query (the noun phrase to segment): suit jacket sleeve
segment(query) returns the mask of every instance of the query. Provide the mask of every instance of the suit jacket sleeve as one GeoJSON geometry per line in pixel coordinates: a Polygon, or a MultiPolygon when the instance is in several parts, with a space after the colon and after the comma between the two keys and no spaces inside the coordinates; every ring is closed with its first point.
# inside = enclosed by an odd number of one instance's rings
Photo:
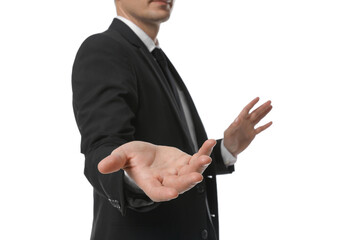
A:
{"type": "Polygon", "coordinates": [[[222,139],[218,139],[220,140],[217,140],[217,143],[214,148],[211,156],[213,160],[215,171],[216,175],[224,174],[228,174],[234,172],[235,168],[234,169],[234,165],[228,166],[225,165],[224,162],[221,151],[221,143],[222,139]]]}
{"type": "Polygon", "coordinates": [[[97,168],[98,163],[105,157],[109,155],[114,149],[127,142],[134,140],[134,134],[135,130],[133,123],[138,106],[137,85],[136,78],[130,63],[131,59],[129,58],[126,50],[123,46],[107,36],[100,34],[89,37],[81,46],[74,61],[72,78],[73,96],[73,105],[75,117],[81,136],[81,151],[85,156],[85,168],[84,172],[87,178],[97,192],[108,199],[112,205],[116,208],[123,214],[125,213],[124,180],[124,173],[122,170],[118,172],[104,175],[99,172],[97,168]]]}

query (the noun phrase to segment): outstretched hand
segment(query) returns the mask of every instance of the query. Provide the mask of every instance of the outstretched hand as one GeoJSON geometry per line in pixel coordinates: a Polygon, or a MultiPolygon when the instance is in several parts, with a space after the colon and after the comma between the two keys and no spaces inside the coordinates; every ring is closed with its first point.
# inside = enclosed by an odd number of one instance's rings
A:
{"type": "Polygon", "coordinates": [[[256,135],[263,131],[272,125],[272,122],[269,122],[259,127],[255,128],[255,125],[259,123],[272,109],[271,101],[266,102],[250,113],[250,111],[255,105],[259,100],[258,96],[248,104],[240,113],[233,123],[228,127],[224,133],[224,146],[235,156],[247,148],[250,143],[252,142],[256,135]]]}
{"type": "Polygon", "coordinates": [[[160,146],[145,142],[137,141],[130,142],[123,145],[114,150],[111,154],[102,160],[98,165],[99,171],[104,174],[115,172],[124,169],[127,173],[152,201],[156,202],[167,201],[178,197],[178,195],[189,190],[203,179],[202,173],[211,162],[211,158],[209,157],[216,142],[215,140],[207,140],[202,146],[197,153],[191,156],[174,147],[160,146]]]}

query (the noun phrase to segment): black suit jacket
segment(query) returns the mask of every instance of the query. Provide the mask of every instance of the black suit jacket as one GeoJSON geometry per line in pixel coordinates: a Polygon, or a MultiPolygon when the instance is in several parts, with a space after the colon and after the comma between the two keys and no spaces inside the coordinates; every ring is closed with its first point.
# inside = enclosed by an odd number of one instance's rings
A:
{"type": "MultiPolygon", "coordinates": [[[[130,28],[118,19],[114,19],[108,30],[102,33],[91,36],[84,41],[77,54],[74,62],[72,78],[74,114],[81,134],[81,151],[85,156],[85,175],[94,188],[94,217],[91,238],[95,240],[136,239],[142,240],[147,239],[167,240],[184,239],[218,239],[218,217],[216,179],[216,174],[231,173],[234,167],[227,168],[224,164],[220,152],[220,143],[214,148],[212,156],[213,162],[204,173],[204,181],[174,200],[141,208],[134,208],[128,205],[126,195],[137,196],[126,188],[123,170],[106,176],[97,171],[97,164],[119,146],[130,141],[139,140],[161,145],[174,146],[189,154],[193,154],[194,150],[189,134],[186,130],[186,124],[181,118],[169,85],[156,61],[143,43],[130,28]]],[[[178,83],[184,92],[192,114],[199,146],[207,139],[205,131],[190,95],[174,67],[170,64],[170,68],[178,83]]]]}

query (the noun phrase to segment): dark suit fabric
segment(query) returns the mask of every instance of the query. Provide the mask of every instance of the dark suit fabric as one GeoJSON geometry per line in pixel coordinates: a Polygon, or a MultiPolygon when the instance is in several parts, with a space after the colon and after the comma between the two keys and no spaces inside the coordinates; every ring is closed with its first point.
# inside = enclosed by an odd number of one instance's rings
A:
{"type": "MultiPolygon", "coordinates": [[[[129,141],[138,140],[160,145],[174,146],[191,155],[194,151],[190,136],[186,129],[185,123],[180,117],[179,111],[169,86],[161,70],[151,54],[146,47],[130,28],[118,19],[114,19],[108,30],[102,33],[91,36],[84,41],[77,54],[74,62],[72,78],[74,115],[81,135],[81,151],[85,156],[85,175],[94,188],[94,218],[91,239],[96,240],[107,240],[128,239],[133,240],[155,239],[159,240],[192,239],[218,239],[218,218],[216,180],[216,174],[230,173],[235,169],[224,166],[220,151],[220,143],[214,148],[212,156],[213,162],[204,173],[204,181],[189,191],[181,195],[177,199],[167,202],[154,204],[148,207],[134,208],[129,205],[126,196],[133,193],[128,190],[124,182],[124,171],[120,171],[109,175],[103,175],[97,171],[97,164],[117,147],[129,141]]],[[[170,69],[176,80],[184,92],[192,114],[199,146],[207,139],[206,133],[191,98],[175,68],[170,64],[170,69]]]]}

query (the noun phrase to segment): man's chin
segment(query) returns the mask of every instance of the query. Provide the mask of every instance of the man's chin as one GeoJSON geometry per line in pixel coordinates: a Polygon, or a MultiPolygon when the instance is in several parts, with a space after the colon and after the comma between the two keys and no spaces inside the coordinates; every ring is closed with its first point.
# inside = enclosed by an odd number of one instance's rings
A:
{"type": "Polygon", "coordinates": [[[167,12],[163,11],[161,12],[157,11],[153,13],[151,17],[152,21],[158,22],[160,23],[165,22],[169,19],[171,14],[169,13],[171,12],[167,12]]]}

